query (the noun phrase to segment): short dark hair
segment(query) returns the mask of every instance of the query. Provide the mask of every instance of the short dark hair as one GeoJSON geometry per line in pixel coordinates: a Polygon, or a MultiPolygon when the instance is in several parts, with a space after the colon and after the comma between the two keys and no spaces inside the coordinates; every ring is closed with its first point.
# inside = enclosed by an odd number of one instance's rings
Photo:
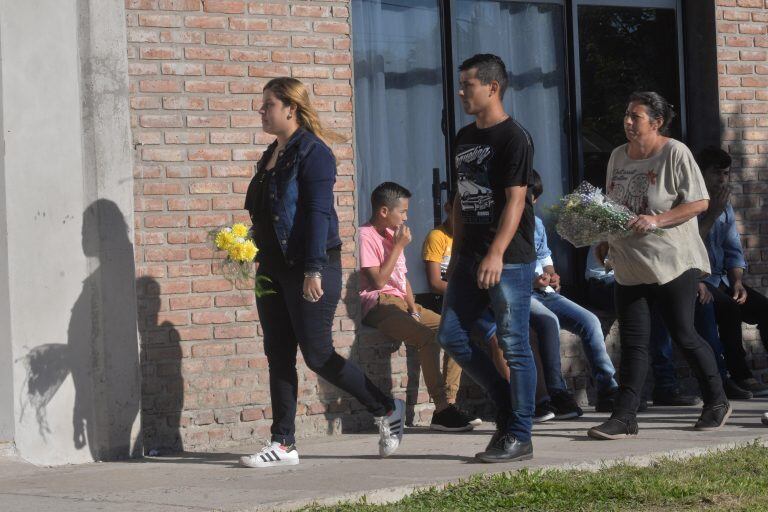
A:
{"type": "Polygon", "coordinates": [[[668,135],[670,126],[676,115],[671,104],[666,99],[656,92],[650,91],[635,92],[630,95],[628,103],[636,102],[644,105],[650,118],[655,119],[661,118],[663,122],[662,126],[659,132],[664,135],[668,135]]]}
{"type": "Polygon", "coordinates": [[[731,156],[721,148],[713,146],[708,146],[696,155],[696,159],[700,169],[702,172],[711,167],[715,169],[725,169],[731,166],[732,162],[731,156]]]}
{"type": "Polygon", "coordinates": [[[412,194],[408,189],[394,182],[383,182],[374,189],[371,195],[371,202],[373,210],[375,211],[384,206],[391,208],[397,205],[399,200],[403,198],[410,198],[412,194]]]}
{"type": "Polygon", "coordinates": [[[538,172],[533,168],[530,175],[528,187],[532,194],[534,199],[538,199],[543,193],[543,183],[541,177],[538,172]]]}
{"type": "Polygon", "coordinates": [[[493,54],[477,54],[463,61],[459,67],[459,71],[467,71],[471,69],[477,69],[477,77],[483,85],[487,85],[496,80],[499,84],[499,98],[503,99],[504,94],[508,84],[508,74],[503,60],[499,57],[493,54]]]}

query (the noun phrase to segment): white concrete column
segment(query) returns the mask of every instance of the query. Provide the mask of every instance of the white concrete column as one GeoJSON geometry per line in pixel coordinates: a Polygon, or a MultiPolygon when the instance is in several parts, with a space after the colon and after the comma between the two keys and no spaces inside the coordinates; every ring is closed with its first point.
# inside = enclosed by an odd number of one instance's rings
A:
{"type": "MultiPolygon", "coordinates": [[[[56,464],[125,457],[138,452],[140,400],[140,375],[134,282],[132,174],[124,2],[120,0],[37,0],[29,2],[0,1],[0,50],[2,54],[2,120],[5,148],[2,171],[4,179],[4,212],[7,270],[0,256],[0,320],[3,316],[3,271],[7,280],[9,332],[13,364],[14,439],[19,455],[35,463],[56,464]]],[[[9,384],[0,381],[0,406],[9,384]]]]}

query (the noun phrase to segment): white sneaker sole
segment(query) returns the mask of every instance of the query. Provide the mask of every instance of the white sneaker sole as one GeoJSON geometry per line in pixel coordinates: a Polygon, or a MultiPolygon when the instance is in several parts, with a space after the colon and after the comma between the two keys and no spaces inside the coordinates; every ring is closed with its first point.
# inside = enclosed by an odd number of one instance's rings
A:
{"type": "Polygon", "coordinates": [[[269,462],[252,462],[245,457],[241,457],[239,461],[240,465],[244,467],[251,468],[263,468],[283,466],[291,466],[300,464],[300,459],[289,459],[277,461],[269,462]]]}
{"type": "Polygon", "coordinates": [[[476,418],[472,420],[468,423],[472,426],[475,427],[482,425],[483,422],[481,418],[476,418]]]}
{"type": "Polygon", "coordinates": [[[554,415],[553,411],[542,416],[534,417],[533,420],[534,423],[541,423],[549,421],[553,419],[555,419],[555,413],[554,415]]]}

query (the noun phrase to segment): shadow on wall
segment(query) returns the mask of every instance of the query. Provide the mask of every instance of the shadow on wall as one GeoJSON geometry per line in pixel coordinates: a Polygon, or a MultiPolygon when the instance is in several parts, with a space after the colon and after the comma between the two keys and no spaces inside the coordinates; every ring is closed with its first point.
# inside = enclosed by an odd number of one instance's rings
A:
{"type": "Polygon", "coordinates": [[[76,449],[88,448],[94,460],[122,459],[141,455],[141,447],[131,434],[139,410],[138,381],[138,347],[136,341],[136,325],[133,313],[135,296],[133,285],[135,273],[133,248],[123,214],[114,202],[102,199],[94,202],[83,212],[82,247],[85,256],[98,259],[98,267],[84,280],[81,292],[72,308],[67,334],[68,344],[44,344],[34,348],[21,360],[26,369],[26,380],[20,391],[21,417],[31,408],[35,414],[41,438],[45,441],[51,432],[47,419],[47,406],[70,373],[75,391],[73,416],[73,444],[76,449]]]}
{"type": "Polygon", "coordinates": [[[144,276],[136,280],[138,327],[140,337],[142,381],[141,391],[142,397],[142,430],[145,453],[149,455],[159,455],[183,450],[183,445],[180,433],[180,423],[184,397],[184,383],[181,366],[182,353],[179,334],[174,325],[166,320],[161,322],[159,316],[162,308],[160,284],[152,277],[144,276]]]}

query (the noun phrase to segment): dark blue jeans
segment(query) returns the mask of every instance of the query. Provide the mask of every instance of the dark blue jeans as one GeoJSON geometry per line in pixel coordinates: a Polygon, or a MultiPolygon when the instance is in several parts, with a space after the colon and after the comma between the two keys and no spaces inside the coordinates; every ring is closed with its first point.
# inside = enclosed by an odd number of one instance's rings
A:
{"type": "Polygon", "coordinates": [[[264,347],[269,366],[271,404],[273,409],[272,440],[287,445],[295,443],[295,423],[298,383],[296,365],[297,347],[301,349],[306,365],[323,378],[358,399],[373,416],[383,416],[393,405],[392,399],[386,395],[368,379],[358,366],[341,357],[333,347],[332,331],[335,311],[341,295],[341,274],[340,251],[333,250],[328,252],[328,265],[322,270],[322,286],[324,294],[318,302],[313,303],[302,299],[303,275],[303,266],[299,265],[289,268],[282,262],[261,262],[258,271],[259,275],[265,275],[272,280],[271,287],[276,293],[257,298],[257,307],[264,334],[264,347]]]}
{"type": "Polygon", "coordinates": [[[478,265],[472,258],[459,255],[445,295],[438,337],[440,344],[471,378],[487,391],[497,406],[499,428],[513,434],[521,441],[526,442],[530,440],[535,401],[536,371],[529,341],[530,298],[534,263],[504,265],[500,283],[488,290],[478,289],[476,276],[478,265]],[[493,310],[497,326],[497,338],[510,370],[510,382],[506,382],[497,371],[492,362],[485,352],[470,341],[469,335],[472,328],[489,304],[493,310]]]}

